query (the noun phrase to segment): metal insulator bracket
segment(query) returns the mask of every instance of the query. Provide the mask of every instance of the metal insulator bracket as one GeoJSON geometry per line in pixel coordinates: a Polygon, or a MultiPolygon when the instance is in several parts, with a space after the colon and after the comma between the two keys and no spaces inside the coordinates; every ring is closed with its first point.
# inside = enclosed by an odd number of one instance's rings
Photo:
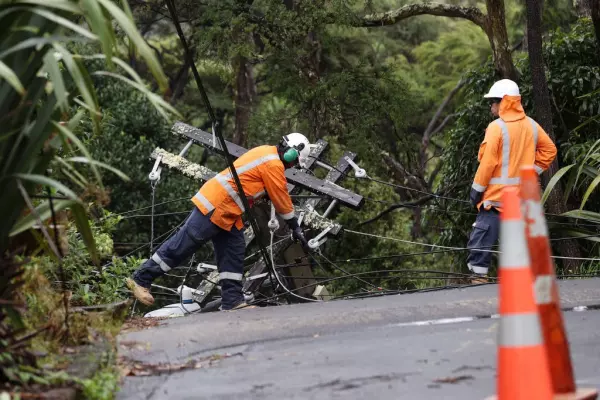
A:
{"type": "Polygon", "coordinates": [[[316,249],[318,248],[327,241],[327,240],[326,236],[324,239],[324,236],[334,227],[330,226],[321,231],[316,237],[315,237],[308,241],[308,246],[312,249],[316,249]]]}
{"type": "Polygon", "coordinates": [[[203,273],[211,271],[216,271],[218,266],[201,262],[197,265],[197,268],[196,268],[199,273],[203,273]]]}
{"type": "Polygon", "coordinates": [[[162,156],[158,156],[155,161],[154,165],[149,175],[149,178],[152,183],[155,183],[159,181],[161,176],[162,167],[160,165],[161,159],[162,161],[162,156]]]}
{"type": "Polygon", "coordinates": [[[356,178],[364,178],[367,176],[366,171],[358,166],[351,158],[346,156],[344,158],[353,169],[354,169],[356,178]]]}

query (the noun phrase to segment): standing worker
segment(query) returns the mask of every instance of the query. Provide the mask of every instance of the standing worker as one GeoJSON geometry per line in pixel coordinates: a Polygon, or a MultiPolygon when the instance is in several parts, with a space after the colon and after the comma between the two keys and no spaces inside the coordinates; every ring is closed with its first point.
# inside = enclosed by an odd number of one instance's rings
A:
{"type": "MultiPolygon", "coordinates": [[[[243,265],[245,250],[242,215],[244,208],[233,177],[228,168],[206,182],[191,200],[195,206],[182,227],[164,242],[152,256],[134,272],[133,277],[127,279],[127,285],[139,301],[147,305],[153,304],[154,299],[150,292],[150,288],[153,281],[181,263],[193,254],[208,240],[212,240],[215,250],[222,294],[222,310],[230,310],[246,306],[242,291],[243,265]]],[[[307,242],[299,225],[287,187],[285,170],[298,164],[302,167],[306,167],[311,148],[308,138],[299,133],[292,133],[283,137],[277,146],[264,145],[253,148],[237,159],[234,164],[245,195],[248,199],[250,204],[267,193],[277,212],[286,222],[292,231],[292,235],[306,248],[307,242]]]]}
{"type": "Polygon", "coordinates": [[[485,282],[492,257],[491,249],[499,237],[499,214],[502,209],[501,199],[503,187],[512,186],[519,187],[521,167],[533,165],[539,175],[550,167],[557,154],[556,146],[538,123],[526,115],[522,106],[519,86],[511,80],[503,79],[495,83],[484,97],[491,101],[491,112],[497,119],[488,125],[485,136],[478,153],[479,164],[470,193],[470,201],[478,212],[467,246],[470,250],[467,261],[469,270],[478,276],[473,282],[485,282]],[[489,251],[478,251],[473,249],[484,249],[489,251]]]}

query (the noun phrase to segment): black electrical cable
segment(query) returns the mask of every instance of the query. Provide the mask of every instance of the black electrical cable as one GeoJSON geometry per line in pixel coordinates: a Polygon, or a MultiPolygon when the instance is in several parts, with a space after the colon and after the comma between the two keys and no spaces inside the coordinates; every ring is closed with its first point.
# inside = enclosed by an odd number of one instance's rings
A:
{"type": "MultiPolygon", "coordinates": [[[[103,217],[98,220],[105,220],[105,219],[117,216],[121,216],[135,212],[152,208],[152,205],[143,207],[131,210],[120,213],[113,213],[109,216],[103,217]]],[[[154,206],[156,207],[162,205],[168,204],[185,200],[190,200],[189,196],[181,198],[180,198],[163,202],[155,204],[154,206]]]]}
{"type": "Polygon", "coordinates": [[[150,214],[138,214],[127,216],[122,217],[122,219],[140,218],[143,217],[153,217],[168,216],[177,215],[188,214],[191,212],[189,211],[181,211],[179,212],[173,212],[157,214],[154,215],[150,214]]]}
{"type": "MultiPolygon", "coordinates": [[[[352,263],[367,262],[381,260],[401,258],[407,257],[420,256],[467,251],[490,250],[486,248],[462,248],[458,249],[449,249],[426,251],[391,255],[387,255],[358,258],[353,258],[342,260],[336,260],[332,262],[339,264],[352,263]]],[[[578,239],[582,239],[596,237],[600,237],[600,234],[593,234],[593,235],[573,237],[567,237],[550,239],[550,241],[554,241],[578,239]]],[[[287,268],[297,266],[310,266],[310,263],[297,263],[293,264],[278,264],[274,266],[277,268],[287,268]]],[[[491,246],[495,249],[498,245],[491,246]]]]}
{"type": "MultiPolygon", "coordinates": [[[[150,242],[147,242],[126,254],[122,256],[116,257],[118,259],[123,259],[135,253],[145,247],[149,245],[150,242]]],[[[176,226],[165,233],[156,238],[156,240],[158,240],[168,235],[176,230],[182,226],[185,221],[185,219],[176,226]]],[[[113,261],[110,262],[102,266],[101,269],[107,268],[109,266],[113,264],[113,261]]],[[[166,239],[165,239],[159,246],[163,244],[166,240],[166,239]]]]}
{"type": "Polygon", "coordinates": [[[453,198],[440,195],[408,187],[387,182],[380,180],[367,176],[364,178],[359,178],[348,174],[340,170],[336,167],[331,165],[315,156],[308,156],[316,159],[322,163],[333,169],[337,171],[346,177],[348,177],[359,180],[367,179],[373,182],[389,186],[419,193],[431,196],[435,198],[439,198],[446,199],[458,202],[470,204],[470,201],[453,198]]]}
{"type": "MultiPolygon", "coordinates": [[[[299,291],[303,289],[326,283],[340,280],[349,278],[347,276],[343,276],[339,277],[334,277],[310,284],[306,285],[293,289],[286,289],[290,292],[294,292],[299,291]]],[[[415,270],[401,269],[396,270],[382,270],[368,271],[351,274],[357,276],[361,276],[372,273],[391,272],[415,272],[415,270]]],[[[286,295],[288,293],[283,293],[281,294],[277,294],[254,302],[250,305],[260,304],[260,303],[269,301],[286,295]]],[[[481,284],[475,285],[468,285],[456,286],[458,287],[462,287],[477,286],[481,284]]],[[[463,274],[467,277],[473,277],[473,274],[463,274]]],[[[417,270],[420,271],[427,271],[431,272],[432,270],[417,270]]],[[[460,274],[458,273],[451,273],[454,274],[460,274]]],[[[440,271],[432,271],[434,272],[438,272],[440,271]]],[[[315,300],[312,301],[315,302],[315,300]]]]}
{"type": "MultiPolygon", "coordinates": [[[[420,276],[407,274],[405,275],[397,275],[389,277],[379,276],[367,276],[363,278],[370,279],[380,279],[383,281],[387,281],[395,279],[421,280],[432,279],[442,280],[443,279],[466,279],[462,276],[449,276],[445,275],[435,276],[420,276]]],[[[279,275],[285,278],[291,278],[297,280],[309,280],[318,279],[324,280],[330,278],[330,276],[320,276],[300,277],[289,275],[279,275]]],[[[346,278],[352,276],[343,276],[340,278],[346,278]]],[[[497,278],[489,277],[486,279],[495,279],[497,278]]],[[[474,275],[468,275],[469,278],[474,275]]]]}
{"type": "MultiPolygon", "coordinates": [[[[335,170],[346,177],[347,177],[359,180],[366,179],[381,184],[410,191],[416,192],[438,198],[454,201],[456,202],[470,204],[471,201],[454,198],[452,197],[439,195],[434,193],[427,192],[412,188],[387,182],[370,177],[362,178],[358,178],[340,170],[336,167],[321,159],[315,156],[309,155],[309,157],[315,158],[320,162],[335,170]]],[[[554,217],[567,218],[579,220],[580,218],[550,213],[545,213],[545,215],[554,217]]],[[[388,201],[364,198],[368,200],[392,205],[396,205],[397,203],[388,202],[388,201]]],[[[406,207],[419,208],[424,208],[429,206],[406,205],[406,207]]],[[[581,224],[576,224],[579,226],[600,226],[600,224],[589,224],[585,225],[581,224]]],[[[455,211],[439,210],[447,212],[460,213],[460,212],[455,211]]],[[[476,213],[464,213],[467,214],[476,215],[476,213]]],[[[560,224],[557,221],[553,223],[560,224]]]]}
{"type": "MultiPolygon", "coordinates": [[[[341,271],[347,275],[351,275],[350,273],[330,260],[322,254],[319,255],[324,258],[326,262],[333,266],[337,270],[341,271]]],[[[381,288],[366,281],[365,280],[358,277],[353,277],[357,280],[374,288],[378,290],[381,290],[381,288]]],[[[311,257],[316,262],[320,265],[320,263],[310,252],[309,254],[311,257]]]]}
{"type": "Polygon", "coordinates": [[[250,207],[232,159],[221,131],[221,127],[215,115],[201,80],[200,76],[191,56],[191,53],[179,22],[174,4],[172,0],[164,0],[173,20],[176,29],[184,49],[186,60],[191,67],[195,80],[204,102],[215,132],[215,134],[219,141],[231,174],[237,186],[239,198],[242,202],[247,214],[246,214],[254,232],[259,245],[260,250],[266,264],[271,272],[276,273],[266,251],[266,247],[261,238],[260,231],[250,207]]]}
{"type": "MultiPolygon", "coordinates": [[[[417,289],[413,289],[401,290],[385,292],[376,292],[368,293],[364,296],[360,296],[354,295],[353,298],[356,299],[376,297],[383,296],[402,294],[422,293],[427,292],[444,290],[453,289],[462,289],[472,287],[488,285],[496,284],[494,281],[489,283],[482,283],[459,285],[450,285],[434,287],[417,289]]],[[[353,295],[351,294],[349,295],[345,295],[333,297],[331,301],[347,299],[346,298],[353,295]]]]}
{"type": "Polygon", "coordinates": [[[284,290],[286,295],[290,295],[297,298],[305,301],[314,302],[319,302],[319,300],[311,299],[297,294],[287,288],[284,283],[280,280],[279,276],[275,270],[274,266],[273,253],[273,241],[274,233],[273,229],[270,233],[270,239],[271,243],[270,250],[270,257],[272,272],[276,279],[278,283],[284,290]]]}
{"type": "MultiPolygon", "coordinates": [[[[389,205],[393,206],[397,206],[402,205],[402,207],[398,207],[398,209],[407,208],[420,209],[428,211],[441,212],[451,214],[456,214],[476,216],[478,214],[474,212],[459,211],[457,210],[448,210],[437,207],[430,205],[424,205],[402,204],[397,202],[375,199],[363,196],[365,200],[377,203],[389,205]]],[[[576,222],[560,222],[550,220],[546,220],[548,225],[564,225],[582,227],[589,227],[598,228],[600,227],[600,223],[581,223],[577,222],[580,219],[576,219],[576,222]]],[[[563,216],[555,214],[550,214],[546,213],[545,215],[554,217],[571,218],[575,217],[563,216]]]]}

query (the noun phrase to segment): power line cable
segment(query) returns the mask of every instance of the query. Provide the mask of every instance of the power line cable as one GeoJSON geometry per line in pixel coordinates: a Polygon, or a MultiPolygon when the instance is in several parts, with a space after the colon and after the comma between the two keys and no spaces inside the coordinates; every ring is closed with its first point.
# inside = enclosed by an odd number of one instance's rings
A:
{"type": "Polygon", "coordinates": [[[153,217],[170,216],[177,215],[188,214],[191,212],[189,211],[181,211],[179,212],[173,212],[157,214],[151,215],[153,214],[139,214],[128,216],[122,217],[122,219],[140,218],[145,217],[153,217]]]}
{"type": "MultiPolygon", "coordinates": [[[[120,213],[111,213],[111,215],[100,218],[98,219],[102,221],[109,218],[117,216],[122,216],[131,213],[148,209],[152,208],[152,205],[148,206],[146,206],[131,210],[120,213]]],[[[180,198],[171,200],[155,204],[154,206],[156,207],[162,205],[168,204],[185,200],[190,200],[190,196],[180,198]]]]}
{"type": "MultiPolygon", "coordinates": [[[[500,253],[500,252],[495,250],[479,249],[471,249],[462,247],[453,247],[449,246],[435,245],[424,243],[411,241],[395,238],[388,237],[356,231],[345,229],[345,232],[348,232],[354,234],[378,238],[378,239],[382,239],[400,242],[410,244],[423,246],[435,248],[438,248],[456,251],[470,251],[474,250],[479,252],[500,253]]],[[[551,256],[552,258],[559,259],[575,260],[588,261],[600,261],[600,258],[571,257],[563,256],[551,256]]]]}
{"type": "MultiPolygon", "coordinates": [[[[478,214],[474,212],[459,211],[457,210],[450,210],[444,209],[430,205],[416,205],[407,203],[405,204],[383,200],[375,199],[363,196],[365,200],[377,203],[390,205],[393,206],[397,206],[402,205],[397,209],[407,208],[420,209],[424,210],[429,211],[441,212],[451,214],[458,214],[475,216],[478,214]]],[[[581,227],[591,227],[598,228],[600,227],[600,223],[590,223],[568,222],[560,222],[548,220],[547,221],[548,224],[561,225],[565,225],[581,227]]],[[[545,213],[546,216],[569,218],[574,218],[572,217],[545,213]]],[[[576,219],[577,222],[580,219],[576,219]]]]}
{"type": "Polygon", "coordinates": [[[179,22],[175,6],[172,0],[164,0],[167,6],[184,49],[184,53],[187,61],[191,68],[197,85],[213,126],[213,131],[218,139],[223,152],[231,174],[235,182],[238,191],[238,195],[244,207],[246,214],[254,232],[262,255],[265,262],[269,269],[274,271],[274,269],[261,237],[259,227],[255,219],[244,191],[225,140],[222,134],[221,127],[215,115],[201,80],[200,76],[191,56],[191,53],[179,22]]]}
{"type": "MultiPolygon", "coordinates": [[[[363,178],[361,178],[350,175],[316,156],[308,156],[318,160],[318,161],[335,170],[346,177],[352,178],[358,180],[369,180],[373,182],[405,190],[416,192],[430,196],[437,199],[444,199],[470,205],[470,201],[436,194],[409,187],[388,182],[373,178],[367,175],[363,178]]],[[[545,213],[546,215],[555,217],[575,219],[578,220],[582,218],[550,213],[545,213]]],[[[365,198],[369,200],[394,205],[398,205],[398,203],[392,203],[381,200],[370,199],[365,198]]],[[[427,206],[409,205],[403,205],[406,207],[423,208],[427,206]]],[[[600,226],[600,224],[588,224],[588,226],[600,226]]],[[[468,214],[477,215],[474,213],[470,213],[468,214]]],[[[443,211],[450,212],[445,210],[443,211]]]]}

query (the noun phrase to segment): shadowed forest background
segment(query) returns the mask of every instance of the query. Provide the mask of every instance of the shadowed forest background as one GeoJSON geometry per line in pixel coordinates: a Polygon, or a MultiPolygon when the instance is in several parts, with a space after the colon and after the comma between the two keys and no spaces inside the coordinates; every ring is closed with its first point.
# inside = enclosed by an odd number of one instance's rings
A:
{"type": "MultiPolygon", "coordinates": [[[[192,55],[227,140],[246,147],[276,143],[284,133],[301,132],[311,140],[324,139],[330,144],[325,157],[332,164],[347,150],[357,153],[358,164],[372,177],[398,185],[393,187],[347,177],[339,184],[364,196],[367,202],[360,212],[339,206],[330,217],[349,229],[404,240],[386,241],[347,234],[326,243],[322,250],[332,260],[397,255],[401,256],[345,264],[350,272],[385,270],[426,270],[467,272],[465,251],[441,252],[439,248],[406,242],[465,248],[476,211],[466,202],[477,165],[477,151],[492,116],[483,96],[496,79],[507,77],[519,83],[526,113],[540,122],[558,146],[557,162],[542,179],[547,190],[546,210],[553,246],[558,274],[575,278],[599,273],[600,198],[597,187],[600,182],[600,0],[542,0],[451,0],[434,3],[403,0],[342,1],[180,0],[174,2],[192,55]]],[[[3,273],[0,322],[2,382],[13,387],[36,388],[75,382],[93,398],[111,398],[116,386],[115,360],[103,361],[101,371],[87,380],[75,380],[59,372],[39,372],[40,359],[55,366],[61,362],[51,355],[72,346],[115,335],[130,310],[100,314],[76,313],[68,320],[65,309],[116,303],[129,297],[123,281],[150,254],[152,189],[148,176],[154,162],[149,156],[157,146],[177,154],[186,143],[169,132],[174,121],[181,121],[210,132],[211,123],[164,1],[60,0],[54,8],[37,1],[0,5],[0,20],[16,15],[0,32],[0,117],[7,128],[0,140],[2,179],[12,180],[0,198],[8,216],[2,226],[3,273]],[[39,129],[38,143],[25,148],[19,134],[39,129]],[[33,38],[38,46],[33,56],[24,56],[19,45],[33,38]],[[59,248],[54,252],[38,222],[43,221],[59,248]],[[46,198],[49,193],[67,196],[52,204],[46,198]],[[37,26],[32,34],[24,26],[37,26]],[[42,33],[55,34],[42,41],[42,33]],[[17,163],[16,148],[24,164],[17,163]]],[[[200,184],[165,168],[155,193],[154,246],[187,217],[200,184]]],[[[385,288],[408,290],[447,284],[445,278],[421,279],[415,274],[377,273],[371,281],[385,288]]],[[[226,166],[222,157],[194,145],[187,158],[218,172],[226,166]]],[[[359,291],[360,283],[343,279],[332,288],[337,295],[359,291]]]]}

